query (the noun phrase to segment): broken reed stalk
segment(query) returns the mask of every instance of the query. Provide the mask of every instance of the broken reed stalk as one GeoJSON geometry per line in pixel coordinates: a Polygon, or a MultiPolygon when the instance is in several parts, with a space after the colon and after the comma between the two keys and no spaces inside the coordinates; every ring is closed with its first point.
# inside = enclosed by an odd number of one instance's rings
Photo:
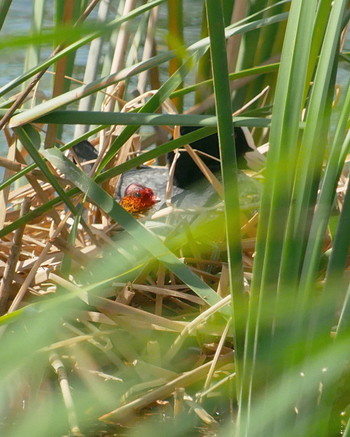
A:
{"type": "MultiPolygon", "coordinates": [[[[0,286],[0,315],[5,314],[7,310],[10,293],[11,286],[15,273],[17,263],[19,259],[22,244],[22,240],[25,228],[25,224],[15,231],[13,242],[8,260],[0,286]]],[[[22,204],[20,215],[22,217],[29,211],[30,205],[30,198],[25,198],[22,204]]]]}
{"type": "MultiPolygon", "coordinates": [[[[202,379],[208,372],[212,365],[212,361],[210,361],[194,369],[183,374],[177,378],[150,392],[100,417],[99,419],[107,423],[117,423],[126,420],[137,413],[141,409],[146,407],[159,399],[163,399],[168,397],[179,387],[185,387],[192,384],[202,379]]],[[[225,365],[233,363],[233,351],[220,357],[217,361],[217,367],[221,367],[225,365]]]]}
{"type": "Polygon", "coordinates": [[[70,434],[77,437],[84,435],[81,434],[76,413],[72,396],[69,384],[68,379],[67,373],[63,364],[58,354],[56,353],[52,353],[49,359],[51,365],[56,372],[62,395],[65,407],[67,411],[67,416],[70,430],[70,434]]]}

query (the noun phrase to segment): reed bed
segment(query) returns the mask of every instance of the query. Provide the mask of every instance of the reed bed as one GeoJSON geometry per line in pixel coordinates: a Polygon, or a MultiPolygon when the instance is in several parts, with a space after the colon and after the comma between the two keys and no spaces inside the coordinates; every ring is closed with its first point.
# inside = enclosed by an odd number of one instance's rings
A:
{"type": "MultiPolygon", "coordinates": [[[[348,308],[349,284],[349,81],[336,76],[337,71],[349,69],[347,1],[282,1],[240,2],[149,0],[73,2],[66,0],[52,6],[50,1],[33,1],[31,32],[15,35],[8,32],[0,44],[0,50],[26,52],[23,71],[0,88],[0,120],[6,152],[0,159],[4,179],[0,186],[0,340],[3,352],[0,364],[0,429],[3,436],[78,436],[149,435],[322,436],[349,435],[348,308]],[[166,153],[185,147],[221,199],[213,206],[180,207],[172,196],[173,174],[170,168],[163,206],[133,217],[119,205],[122,178],[142,166],[166,171],[166,153]],[[248,127],[255,147],[267,158],[264,170],[237,170],[233,127],[248,127]],[[188,144],[215,132],[219,135],[222,177],[218,180],[188,144]],[[97,159],[82,163],[72,147],[88,139],[99,154],[97,159]],[[179,126],[200,125],[200,129],[180,137],[179,126]]],[[[15,0],[1,2],[0,24],[6,32],[15,0]]]]}

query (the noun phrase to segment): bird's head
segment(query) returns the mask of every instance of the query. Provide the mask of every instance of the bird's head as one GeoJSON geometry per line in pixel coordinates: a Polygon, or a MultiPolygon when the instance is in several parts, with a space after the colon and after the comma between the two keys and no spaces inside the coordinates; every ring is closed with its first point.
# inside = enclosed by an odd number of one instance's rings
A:
{"type": "Polygon", "coordinates": [[[144,213],[155,205],[160,200],[155,194],[152,189],[138,184],[132,183],[126,187],[124,195],[120,202],[121,206],[127,211],[132,214],[137,214],[144,213]]]}

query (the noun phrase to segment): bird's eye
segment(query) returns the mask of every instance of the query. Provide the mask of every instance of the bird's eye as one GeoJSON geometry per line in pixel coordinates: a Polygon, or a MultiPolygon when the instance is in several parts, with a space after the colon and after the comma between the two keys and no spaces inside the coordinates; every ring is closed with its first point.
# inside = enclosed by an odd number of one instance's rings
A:
{"type": "Polygon", "coordinates": [[[137,192],[134,194],[135,197],[140,198],[141,197],[141,193],[137,192]]]}

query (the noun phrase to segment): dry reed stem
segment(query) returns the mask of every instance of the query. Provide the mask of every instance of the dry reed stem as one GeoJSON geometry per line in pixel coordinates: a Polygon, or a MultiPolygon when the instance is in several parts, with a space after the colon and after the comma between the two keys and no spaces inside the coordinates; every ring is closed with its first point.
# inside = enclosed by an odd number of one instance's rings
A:
{"type": "Polygon", "coordinates": [[[185,402],[196,415],[207,425],[211,425],[219,423],[199,404],[200,403],[194,401],[192,397],[185,393],[184,396],[184,400],[185,402]]]}
{"type": "MultiPolygon", "coordinates": [[[[36,260],[33,266],[19,290],[10,307],[8,313],[15,311],[19,306],[26,293],[28,288],[30,285],[37,271],[41,265],[43,260],[47,255],[53,243],[48,242],[46,246],[36,260]]],[[[54,238],[61,233],[71,213],[67,213],[65,218],[61,221],[53,235],[53,239],[54,238]]]]}
{"type": "Polygon", "coordinates": [[[165,360],[168,361],[172,360],[176,354],[177,354],[186,338],[189,335],[194,331],[200,328],[201,325],[211,316],[220,309],[231,302],[231,296],[229,295],[217,303],[206,310],[198,316],[192,321],[188,323],[180,334],[176,339],[169,349],[165,356],[165,360]]]}
{"type": "MultiPolygon", "coordinates": [[[[21,250],[22,242],[25,226],[22,226],[16,230],[14,235],[13,242],[10,255],[4,271],[0,286],[0,315],[5,314],[7,310],[10,293],[11,284],[15,275],[15,271],[16,267],[20,254],[21,250]]],[[[21,216],[25,215],[28,211],[30,207],[30,199],[25,199],[22,205],[20,214],[21,216]]]]}
{"type": "MultiPolygon", "coordinates": [[[[53,342],[41,351],[66,350],[78,355],[85,354],[91,360],[91,368],[85,364],[87,370],[77,369],[78,376],[88,382],[90,369],[105,375],[100,359],[101,355],[118,370],[132,364],[132,370],[142,380],[140,384],[134,383],[124,395],[124,399],[140,398],[122,407],[114,414],[102,416],[101,420],[118,420],[124,414],[131,414],[157,400],[171,397],[175,389],[188,386],[201,379],[205,387],[201,393],[210,391],[209,385],[213,383],[213,374],[222,362],[222,354],[226,352],[224,341],[232,342],[228,322],[214,327],[206,321],[223,305],[228,305],[231,299],[229,295],[212,308],[206,309],[203,300],[193,294],[170,273],[163,268],[147,269],[132,283],[114,282],[111,294],[117,289],[116,301],[98,296],[89,296],[84,287],[80,288],[71,281],[61,278],[53,269],[59,269],[62,261],[62,252],[68,253],[78,266],[84,266],[94,257],[103,254],[101,247],[107,245],[121,252],[117,234],[120,230],[117,224],[109,225],[96,215],[90,214],[95,223],[85,227],[79,226],[78,235],[73,244],[69,243],[66,235],[53,228],[53,220],[45,215],[27,225],[22,240],[22,250],[15,269],[15,284],[19,291],[10,310],[18,308],[28,292],[42,294],[55,291],[56,283],[94,308],[85,311],[79,310],[74,314],[74,322],[67,318],[61,328],[66,339],[53,342]],[[194,361],[186,365],[186,369],[198,366],[195,370],[181,374],[173,371],[171,367],[182,350],[187,354],[183,342],[197,333],[211,337],[211,346],[203,345],[215,358],[202,366],[203,360],[208,359],[208,355],[202,351],[197,354],[194,361]],[[140,351],[132,344],[124,349],[119,341],[117,346],[111,345],[113,336],[147,331],[162,335],[170,333],[172,337],[168,353],[159,341],[148,341],[146,355],[140,360],[140,351]],[[146,389],[151,390],[149,396],[139,395],[146,389]],[[212,335],[220,338],[219,345],[212,339],[212,335]],[[86,346],[90,348],[88,353],[84,350],[86,346]],[[148,310],[143,310],[144,301],[148,310]]],[[[227,276],[224,248],[218,245],[218,260],[204,259],[199,246],[188,225],[187,232],[189,252],[182,258],[190,269],[212,284],[222,296],[228,293],[227,276]]],[[[33,205],[39,206],[54,194],[52,187],[47,183],[39,183],[41,175],[35,170],[29,176],[33,184],[9,192],[6,223],[19,217],[19,212],[13,210],[13,206],[19,204],[26,198],[30,198],[33,205]]],[[[245,276],[249,278],[252,264],[258,215],[251,216],[250,211],[259,205],[248,205],[248,221],[242,226],[245,276]]],[[[218,211],[216,207],[184,210],[173,207],[157,212],[146,220],[151,220],[179,213],[187,218],[196,214],[211,213],[218,211]]],[[[90,141],[95,145],[100,142],[102,149],[90,173],[91,177],[112,140],[125,127],[120,126],[102,133],[100,138],[90,141]]],[[[139,153],[142,145],[137,134],[115,155],[117,164],[125,162],[133,152],[139,153]]],[[[183,408],[192,408],[205,423],[213,423],[211,416],[185,393],[183,408]]],[[[154,91],[125,103],[123,110],[135,109],[143,103],[154,91]]],[[[11,170],[21,170],[24,165],[15,155],[13,160],[4,162],[11,170]]],[[[1,244],[4,260],[10,250],[10,242],[7,236],[1,244]]],[[[64,214],[64,206],[55,207],[56,220],[64,214]]],[[[169,112],[177,111],[167,101],[162,108],[169,112]]],[[[98,293],[98,284],[92,283],[89,292],[98,293]]],[[[190,150],[197,160],[201,162],[200,153],[190,150]]],[[[64,179],[56,175],[64,186],[69,186],[64,179]]],[[[70,230],[60,219],[59,227],[70,230]]],[[[110,182],[113,192],[117,179],[110,182]]],[[[87,198],[85,206],[92,209],[87,198]]],[[[232,363],[233,356],[229,355],[228,363],[232,363]]],[[[204,168],[211,183],[215,183],[204,168]]],[[[38,300],[39,296],[31,297],[38,300]]]]}
{"type": "MultiPolygon", "coordinates": [[[[212,376],[220,362],[226,336],[232,341],[228,323],[224,326],[212,327],[206,321],[223,305],[229,305],[231,298],[228,294],[219,304],[206,310],[198,316],[198,312],[203,309],[203,301],[197,296],[190,294],[188,289],[166,270],[160,269],[140,275],[133,283],[112,283],[119,291],[115,301],[96,296],[88,296],[83,289],[53,273],[53,269],[61,267],[62,252],[66,252],[78,265],[86,265],[90,259],[102,253],[101,246],[106,244],[121,251],[116,233],[120,231],[117,224],[105,225],[101,222],[79,228],[78,235],[74,243],[68,243],[67,238],[58,228],[68,229],[64,223],[68,218],[69,213],[54,231],[52,218],[44,216],[27,225],[22,240],[22,249],[13,271],[14,285],[19,291],[10,308],[11,312],[19,307],[28,292],[40,294],[54,291],[52,284],[59,284],[69,291],[76,292],[85,302],[94,307],[94,311],[77,311],[75,323],[79,323],[80,330],[67,321],[64,326],[70,338],[53,342],[44,351],[71,348],[76,352],[88,343],[106,355],[106,359],[118,369],[132,361],[134,371],[141,379],[143,383],[133,385],[128,392],[124,394],[124,398],[139,396],[136,400],[100,418],[108,422],[123,420],[122,414],[132,415],[138,410],[157,400],[171,397],[174,390],[192,384],[199,379],[203,379],[204,388],[198,396],[204,396],[221,385],[213,383],[212,376]],[[220,337],[219,345],[213,344],[214,361],[204,364],[205,372],[179,374],[171,369],[170,363],[184,348],[184,341],[197,333],[220,337]],[[131,346],[129,351],[116,349],[108,350],[108,336],[113,336],[116,331],[122,333],[141,332],[147,330],[161,334],[171,332],[175,337],[166,354],[157,341],[147,345],[146,359],[141,361],[139,351],[131,346]],[[156,304],[150,312],[133,306],[146,301],[148,306],[156,304]],[[146,388],[151,391],[147,396],[140,395],[146,388]],[[184,316],[192,322],[184,322],[184,316]],[[170,311],[171,316],[165,316],[170,311]]],[[[188,266],[205,280],[217,285],[217,292],[223,296],[228,292],[226,263],[220,259],[214,260],[203,258],[189,226],[187,234],[191,256],[181,258],[188,266]]],[[[34,183],[9,192],[6,223],[19,217],[19,211],[13,209],[14,205],[20,205],[26,197],[36,206],[52,196],[53,191],[48,183],[39,184],[40,174],[33,170],[30,175],[34,183]]],[[[251,279],[258,213],[247,214],[247,221],[242,225],[245,278],[251,279]]],[[[177,212],[190,217],[195,213],[211,213],[218,208],[202,208],[198,210],[183,210],[172,207],[153,214],[148,220],[158,219],[177,212]]],[[[183,407],[192,408],[205,423],[211,423],[211,416],[198,408],[198,404],[185,394],[183,407]]],[[[1,241],[0,273],[4,270],[11,248],[11,241],[8,236],[1,241]]],[[[24,165],[15,157],[12,162],[3,161],[12,170],[20,170],[24,165]]],[[[105,150],[115,132],[111,129],[103,139],[105,150]]],[[[120,152],[117,157],[119,163],[128,159],[130,148],[127,153],[120,152]]],[[[206,359],[206,354],[199,354],[196,363],[198,369],[204,368],[199,364],[201,359],[206,359]]],[[[55,209],[57,215],[61,216],[64,211],[62,204],[55,209]]],[[[341,186],[337,197],[341,206],[343,193],[341,186]]],[[[259,205],[248,205],[247,211],[257,209],[259,205]]],[[[219,246],[220,256],[225,259],[224,248],[219,246]]],[[[235,376],[231,374],[221,380],[226,382],[235,376]]],[[[92,284],[91,289],[95,293],[98,284],[92,284]]],[[[346,186],[347,176],[341,181],[346,186]]],[[[94,351],[86,355],[94,357],[94,351]]],[[[88,376],[86,371],[84,377],[88,382],[88,376]]],[[[104,156],[102,152],[97,162],[104,156]]],[[[138,105],[140,99],[132,104],[138,105]]],[[[67,183],[60,177],[62,184],[67,183]]]]}
{"type": "Polygon", "coordinates": [[[58,354],[54,353],[50,355],[50,364],[54,369],[57,375],[58,381],[60,386],[65,407],[67,411],[67,416],[71,435],[76,437],[83,436],[80,431],[78,420],[75,408],[74,403],[69,384],[66,370],[58,354]]]}
{"type": "MultiPolygon", "coordinates": [[[[164,399],[170,397],[177,387],[186,387],[202,379],[206,375],[212,364],[212,360],[195,369],[184,373],[177,378],[150,392],[145,395],[138,398],[125,405],[122,406],[100,417],[99,420],[109,423],[117,423],[127,421],[132,417],[140,410],[160,399],[164,399]]],[[[220,357],[217,361],[217,368],[233,362],[233,353],[229,353],[220,357]]]]}
{"type": "Polygon", "coordinates": [[[222,350],[228,334],[228,332],[231,327],[232,330],[232,319],[228,320],[224,329],[218,345],[213,358],[212,363],[209,370],[204,384],[203,389],[208,389],[212,380],[215,369],[219,358],[222,353],[222,350]]]}
{"type": "MultiPolygon", "coordinates": [[[[6,208],[10,193],[10,188],[9,186],[4,189],[4,190],[0,192],[0,228],[1,230],[4,226],[6,214],[6,208]]],[[[7,159],[10,161],[15,159],[16,153],[16,146],[14,141],[10,139],[9,141],[11,141],[8,152],[7,159]]],[[[4,181],[12,175],[14,170],[11,170],[6,168],[4,174],[4,181]]],[[[7,131],[7,129],[4,130],[7,131]]]]}
{"type": "MultiPolygon", "coordinates": [[[[10,108],[3,117],[0,121],[0,130],[4,128],[5,126],[10,120],[12,116],[19,107],[24,103],[45,73],[48,70],[49,66],[44,68],[38,73],[34,77],[28,85],[22,92],[17,95],[15,100],[10,108]]],[[[93,0],[75,24],[75,26],[80,25],[91,12],[91,7],[94,7],[95,3],[98,3],[94,0],[93,0]]],[[[54,50],[49,57],[50,58],[52,57],[64,48],[65,44],[59,44],[54,50]]]]}
{"type": "Polygon", "coordinates": [[[131,318],[140,319],[144,322],[146,321],[152,325],[163,327],[177,332],[182,330],[186,324],[182,322],[178,322],[167,319],[163,317],[157,316],[137,308],[121,304],[121,303],[97,296],[89,295],[82,289],[81,289],[72,283],[52,273],[51,272],[50,277],[52,281],[74,292],[87,303],[90,305],[96,306],[102,313],[106,313],[107,316],[113,320],[115,315],[124,315],[131,318]]]}

